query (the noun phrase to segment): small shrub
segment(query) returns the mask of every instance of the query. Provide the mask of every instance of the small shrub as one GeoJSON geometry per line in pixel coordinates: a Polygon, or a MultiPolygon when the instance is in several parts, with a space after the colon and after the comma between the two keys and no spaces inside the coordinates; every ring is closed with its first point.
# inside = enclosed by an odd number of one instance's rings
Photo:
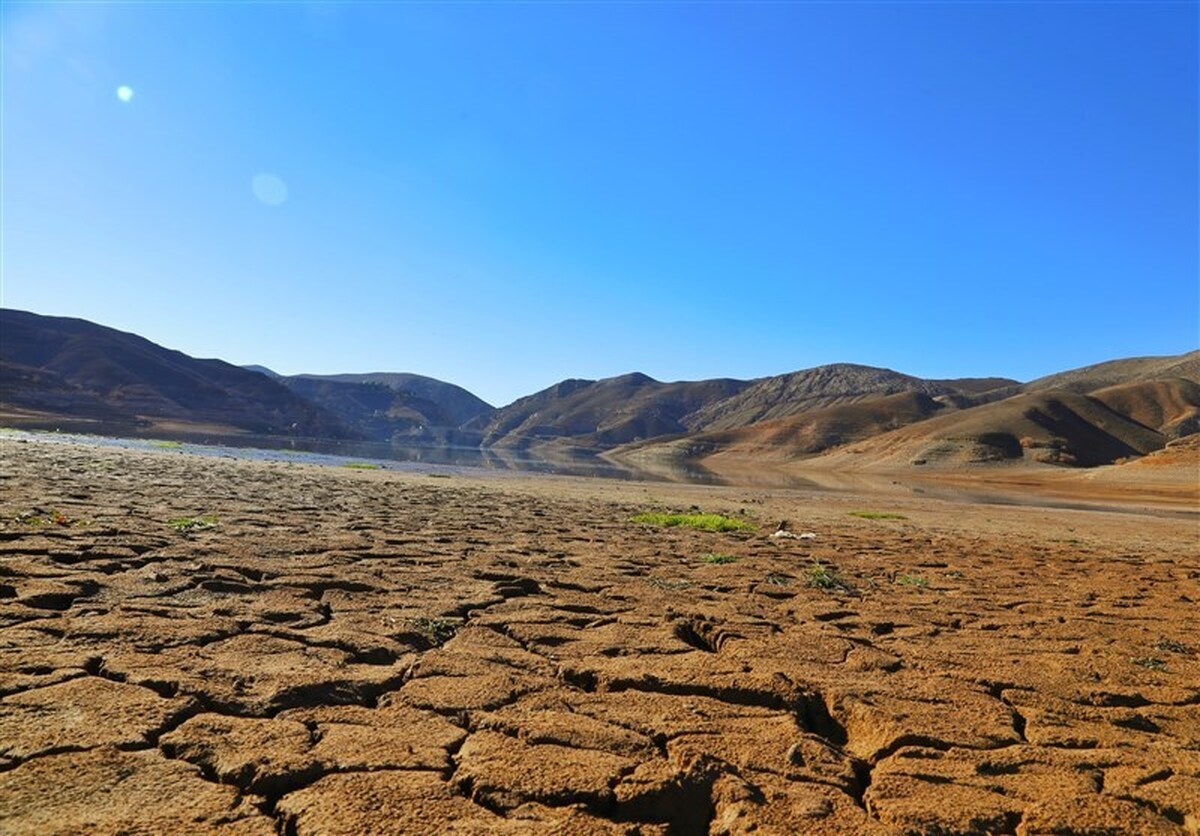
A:
{"type": "Polygon", "coordinates": [[[805,573],[805,582],[808,587],[826,590],[848,590],[849,586],[841,577],[835,568],[816,561],[805,573]]]}
{"type": "Polygon", "coordinates": [[[419,616],[408,620],[415,631],[425,638],[433,646],[441,646],[447,642],[455,636],[460,626],[458,622],[449,618],[419,616]]]}
{"type": "Polygon", "coordinates": [[[1162,638],[1155,644],[1155,649],[1161,652],[1169,652],[1186,655],[1191,655],[1193,651],[1189,646],[1179,641],[1167,638],[1162,638]]]}
{"type": "Polygon", "coordinates": [[[672,591],[685,589],[693,586],[690,581],[683,579],[674,579],[654,577],[649,577],[646,582],[650,585],[659,589],[672,591]]]}
{"type": "Polygon", "coordinates": [[[1151,670],[1164,670],[1166,667],[1166,662],[1158,657],[1142,657],[1131,659],[1133,663],[1151,670]]]}
{"type": "Polygon", "coordinates": [[[895,581],[897,584],[913,586],[919,588],[924,588],[928,586],[928,580],[921,576],[914,574],[902,574],[897,577],[895,581]]]}
{"type": "Polygon", "coordinates": [[[82,526],[88,523],[69,517],[60,510],[45,512],[36,510],[19,514],[14,520],[20,523],[37,527],[51,526],[55,525],[64,527],[71,526],[82,526]]]}
{"type": "Polygon", "coordinates": [[[722,565],[736,562],[739,558],[733,555],[718,553],[712,553],[701,556],[700,561],[707,564],[722,565]]]}
{"type": "Polygon", "coordinates": [[[755,529],[754,524],[747,521],[718,514],[695,513],[691,514],[652,512],[645,512],[631,518],[631,522],[670,527],[682,526],[704,531],[725,532],[755,529]]]}

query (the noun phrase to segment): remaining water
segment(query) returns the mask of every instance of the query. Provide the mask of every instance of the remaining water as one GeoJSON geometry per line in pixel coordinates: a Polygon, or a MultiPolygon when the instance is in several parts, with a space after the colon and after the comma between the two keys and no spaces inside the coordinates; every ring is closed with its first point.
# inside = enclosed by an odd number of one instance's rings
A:
{"type": "Polygon", "coordinates": [[[718,475],[699,466],[664,466],[648,472],[612,463],[583,448],[566,448],[556,460],[534,457],[522,451],[483,449],[472,447],[404,445],[357,441],[339,441],[258,436],[220,437],[220,441],[199,436],[178,436],[170,440],[3,428],[3,437],[33,442],[70,443],[171,454],[182,453],[247,460],[295,462],[340,467],[362,462],[382,469],[421,473],[494,475],[501,474],[543,474],[771,489],[790,489],[825,492],[911,496],[962,503],[1035,506],[1054,509],[1106,511],[1164,516],[1200,516],[1198,510],[1136,507],[1055,499],[1028,492],[1008,492],[983,488],[967,488],[930,481],[901,481],[891,477],[817,471],[798,473],[769,467],[753,468],[735,477],[718,475]]]}

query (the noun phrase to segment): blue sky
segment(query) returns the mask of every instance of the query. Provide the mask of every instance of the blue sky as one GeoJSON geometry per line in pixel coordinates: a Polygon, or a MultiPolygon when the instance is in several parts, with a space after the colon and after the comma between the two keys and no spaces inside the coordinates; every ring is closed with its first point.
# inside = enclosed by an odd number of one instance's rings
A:
{"type": "Polygon", "coordinates": [[[604,377],[638,369],[661,379],[763,376],[840,360],[880,365],[923,376],[1005,375],[1023,379],[1120,356],[1185,352],[1200,344],[1196,3],[396,4],[260,3],[5,4],[3,14],[3,305],[87,318],[199,356],[268,365],[282,372],[412,371],[459,383],[498,405],[567,377],[604,377]]]}

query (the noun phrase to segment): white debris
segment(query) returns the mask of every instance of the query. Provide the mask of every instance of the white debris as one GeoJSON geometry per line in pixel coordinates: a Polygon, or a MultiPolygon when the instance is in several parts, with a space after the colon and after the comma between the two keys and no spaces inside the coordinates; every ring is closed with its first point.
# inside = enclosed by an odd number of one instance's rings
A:
{"type": "Polygon", "coordinates": [[[770,535],[770,538],[809,540],[817,539],[817,534],[813,532],[803,532],[798,534],[781,528],[770,535]]]}

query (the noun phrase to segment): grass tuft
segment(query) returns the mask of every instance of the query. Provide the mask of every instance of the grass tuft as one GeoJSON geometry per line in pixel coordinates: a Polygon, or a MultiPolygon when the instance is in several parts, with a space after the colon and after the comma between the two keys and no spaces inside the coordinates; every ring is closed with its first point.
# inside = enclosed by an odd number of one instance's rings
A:
{"type": "Polygon", "coordinates": [[[834,567],[823,564],[817,561],[805,572],[805,582],[808,587],[826,590],[839,590],[848,591],[850,587],[834,567]]]}
{"type": "Polygon", "coordinates": [[[73,526],[87,526],[86,521],[69,517],[60,510],[53,510],[49,512],[35,510],[20,514],[15,518],[15,522],[37,527],[51,526],[55,525],[64,527],[73,526]]]}
{"type": "Polygon", "coordinates": [[[680,590],[688,588],[693,585],[690,581],[683,579],[677,579],[654,577],[650,577],[645,581],[653,587],[664,590],[680,590]]]}
{"type": "Polygon", "coordinates": [[[1155,644],[1155,649],[1161,652],[1169,652],[1186,655],[1192,655],[1192,649],[1187,645],[1174,639],[1162,638],[1155,644]]]}
{"type": "Polygon", "coordinates": [[[202,515],[195,517],[181,517],[168,520],[167,525],[173,529],[180,532],[187,532],[210,529],[216,527],[218,521],[216,515],[202,515]]]}
{"type": "Polygon", "coordinates": [[[928,580],[922,576],[914,574],[903,574],[896,577],[895,582],[898,584],[911,586],[919,588],[924,588],[928,586],[928,580]]]}
{"type": "Polygon", "coordinates": [[[1130,659],[1133,663],[1148,669],[1157,671],[1166,669],[1167,666],[1165,661],[1157,657],[1143,657],[1130,659]]]}
{"type": "Polygon", "coordinates": [[[167,449],[177,449],[182,447],[182,442],[171,440],[153,440],[149,442],[151,447],[167,449]]]}
{"type": "Polygon", "coordinates": [[[733,563],[738,561],[738,557],[730,554],[716,553],[711,553],[700,556],[700,561],[707,564],[720,565],[733,563]]]}
{"type": "Polygon", "coordinates": [[[449,618],[420,616],[409,619],[409,623],[413,629],[428,641],[430,645],[435,647],[443,645],[455,636],[460,626],[459,622],[449,618]]]}
{"type": "Polygon", "coordinates": [[[879,520],[904,520],[908,519],[905,515],[887,512],[879,512],[862,510],[848,512],[849,515],[866,519],[879,520]]]}
{"type": "Polygon", "coordinates": [[[717,514],[694,513],[690,514],[674,513],[646,512],[631,517],[631,522],[670,527],[681,526],[705,531],[720,532],[751,530],[755,528],[754,524],[744,520],[717,514]]]}
{"type": "Polygon", "coordinates": [[[381,465],[368,462],[350,462],[343,465],[346,468],[360,470],[378,470],[382,469],[381,465]]]}

